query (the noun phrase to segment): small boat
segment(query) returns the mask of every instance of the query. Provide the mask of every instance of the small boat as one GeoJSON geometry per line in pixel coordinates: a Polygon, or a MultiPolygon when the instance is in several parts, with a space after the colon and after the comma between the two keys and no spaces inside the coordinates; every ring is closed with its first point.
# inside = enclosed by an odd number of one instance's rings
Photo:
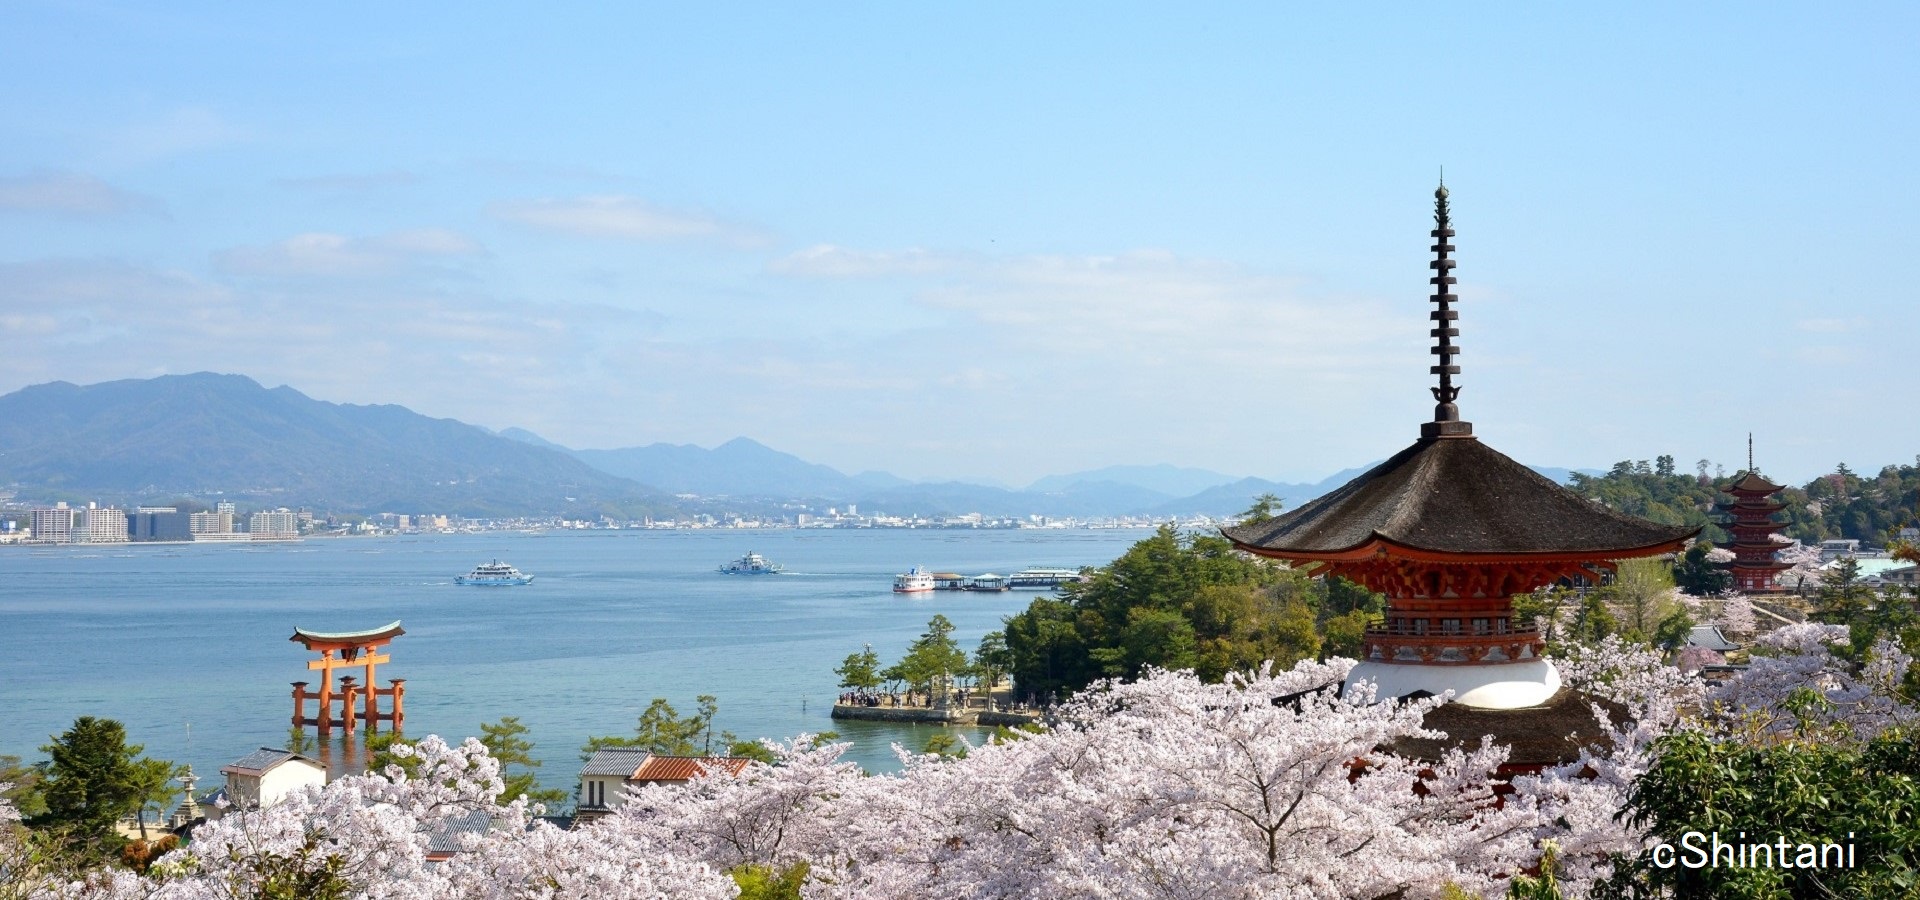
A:
{"type": "Polygon", "coordinates": [[[738,575],[758,575],[779,573],[784,570],[781,565],[771,562],[755,552],[749,552],[742,557],[722,565],[717,569],[721,574],[738,575]]]}
{"type": "Polygon", "coordinates": [[[1085,577],[1075,570],[1055,568],[1030,568],[1009,576],[1007,584],[1012,588],[1018,589],[1023,588],[1055,588],[1065,584],[1085,582],[1085,577]]]}
{"type": "Polygon", "coordinates": [[[1002,592],[1010,590],[1007,577],[996,574],[988,573],[971,578],[966,588],[970,591],[991,592],[1002,592]]]}
{"type": "Polygon", "coordinates": [[[916,566],[907,573],[895,576],[893,591],[897,593],[909,593],[930,592],[935,589],[935,577],[922,566],[916,566]]]}
{"type": "Polygon", "coordinates": [[[521,572],[516,568],[496,559],[489,563],[478,565],[470,573],[454,578],[455,584],[462,585],[491,586],[524,585],[532,582],[534,577],[521,572]]]}

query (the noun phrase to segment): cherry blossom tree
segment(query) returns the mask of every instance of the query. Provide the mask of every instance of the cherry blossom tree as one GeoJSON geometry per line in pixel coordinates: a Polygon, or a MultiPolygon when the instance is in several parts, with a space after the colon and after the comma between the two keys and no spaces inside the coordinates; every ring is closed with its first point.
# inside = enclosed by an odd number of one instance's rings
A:
{"type": "Polygon", "coordinates": [[[1723,596],[1717,623],[1728,635],[1744,639],[1753,636],[1758,628],[1751,599],[1745,594],[1737,591],[1728,591],[1723,596]]]}

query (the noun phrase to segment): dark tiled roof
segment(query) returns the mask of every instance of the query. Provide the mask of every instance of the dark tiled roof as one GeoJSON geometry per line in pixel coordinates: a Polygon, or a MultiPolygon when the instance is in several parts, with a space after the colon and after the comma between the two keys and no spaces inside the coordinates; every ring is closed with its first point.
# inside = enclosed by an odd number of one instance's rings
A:
{"type": "Polygon", "coordinates": [[[220,769],[224,773],[230,770],[242,770],[252,773],[262,773],[284,762],[297,759],[305,761],[319,767],[324,768],[320,763],[304,756],[281,749],[263,747],[240,758],[220,769]]]}
{"type": "Polygon", "coordinates": [[[1606,737],[1592,712],[1592,704],[1598,703],[1616,725],[1626,720],[1625,708],[1564,687],[1540,706],[1508,710],[1494,710],[1449,703],[1429,712],[1422,723],[1427,728],[1447,733],[1447,739],[1399,739],[1385,748],[1399,754],[1430,761],[1439,759],[1448,748],[1477,748],[1483,736],[1491,736],[1495,743],[1512,747],[1507,765],[1518,766],[1554,765],[1576,760],[1582,747],[1602,743],[1606,737]]]}
{"type": "Polygon", "coordinates": [[[737,774],[745,768],[749,761],[745,758],[719,757],[690,757],[656,756],[644,762],[632,776],[634,780],[655,781],[684,781],[698,777],[708,770],[721,771],[737,774]]]}
{"type": "Polygon", "coordinates": [[[1782,486],[1774,484],[1754,471],[1749,471],[1722,490],[1730,493],[1737,491],[1746,492],[1771,493],[1783,490],[1782,486]]]}
{"type": "Polygon", "coordinates": [[[490,812],[485,809],[477,809],[469,812],[448,817],[434,824],[429,835],[428,854],[450,854],[462,851],[461,836],[467,834],[484,835],[492,826],[490,812]]]}
{"type": "Polygon", "coordinates": [[[1697,533],[1699,528],[1661,525],[1619,513],[1573,493],[1473,438],[1422,439],[1339,489],[1270,520],[1222,529],[1226,536],[1244,547],[1283,557],[1290,551],[1307,557],[1356,549],[1378,539],[1421,550],[1466,554],[1593,554],[1636,550],[1680,541],[1697,533]]]}
{"type": "Polygon", "coordinates": [[[602,749],[596,751],[582,768],[580,775],[616,776],[629,779],[652,755],[649,751],[642,749],[602,749]]]}

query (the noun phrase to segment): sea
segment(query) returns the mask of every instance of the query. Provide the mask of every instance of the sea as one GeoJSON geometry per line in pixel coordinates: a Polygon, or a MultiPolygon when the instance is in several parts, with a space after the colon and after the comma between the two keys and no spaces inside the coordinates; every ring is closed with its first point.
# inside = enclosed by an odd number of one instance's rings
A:
{"type": "MultiPolygon", "coordinates": [[[[308,539],[295,543],[0,546],[0,754],[43,760],[40,748],[82,715],[119,720],[147,755],[192,764],[204,787],[219,783],[218,768],[255,749],[287,744],[294,681],[318,681],[305,667],[312,654],[290,640],[296,626],[311,631],[354,631],[402,622],[377,679],[405,678],[405,736],[437,735],[456,741],[507,715],[527,726],[542,785],[572,790],[588,737],[629,734],[651,699],[664,698],[685,716],[703,693],[718,698],[715,726],[747,739],[838,732],[849,759],[876,773],[899,769],[895,746],[918,751],[941,726],[831,720],[841,660],[869,645],[890,665],[939,613],[955,623],[954,637],[968,650],[1031,602],[1037,592],[893,594],[892,576],[915,565],[963,574],[1104,565],[1150,532],[1130,529],[711,529],[703,530],[566,530],[308,539]],[[496,558],[536,577],[529,586],[459,587],[452,578],[496,558]],[[786,567],[779,575],[726,576],[715,569],[751,550],[786,567]]],[[[340,772],[360,766],[363,734],[336,734],[311,752],[340,772]]],[[[944,729],[977,742],[981,728],[944,729]]]]}

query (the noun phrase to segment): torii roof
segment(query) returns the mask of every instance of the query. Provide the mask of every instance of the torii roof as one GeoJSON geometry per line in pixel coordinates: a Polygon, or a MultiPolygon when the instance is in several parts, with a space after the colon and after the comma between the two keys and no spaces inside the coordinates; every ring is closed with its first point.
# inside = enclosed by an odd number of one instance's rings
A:
{"type": "Polygon", "coordinates": [[[296,627],[290,641],[298,642],[311,647],[315,644],[361,644],[387,640],[405,633],[401,626],[401,620],[396,620],[386,625],[372,629],[350,632],[315,632],[296,627]]]}
{"type": "Polygon", "coordinates": [[[1464,556],[1481,560],[1541,558],[1611,559],[1654,554],[1674,549],[1701,530],[1697,527],[1662,525],[1627,515],[1582,497],[1469,436],[1426,437],[1338,489],[1271,520],[1225,528],[1222,533],[1243,550],[1281,559],[1356,560],[1384,553],[1443,561],[1464,556]]]}

